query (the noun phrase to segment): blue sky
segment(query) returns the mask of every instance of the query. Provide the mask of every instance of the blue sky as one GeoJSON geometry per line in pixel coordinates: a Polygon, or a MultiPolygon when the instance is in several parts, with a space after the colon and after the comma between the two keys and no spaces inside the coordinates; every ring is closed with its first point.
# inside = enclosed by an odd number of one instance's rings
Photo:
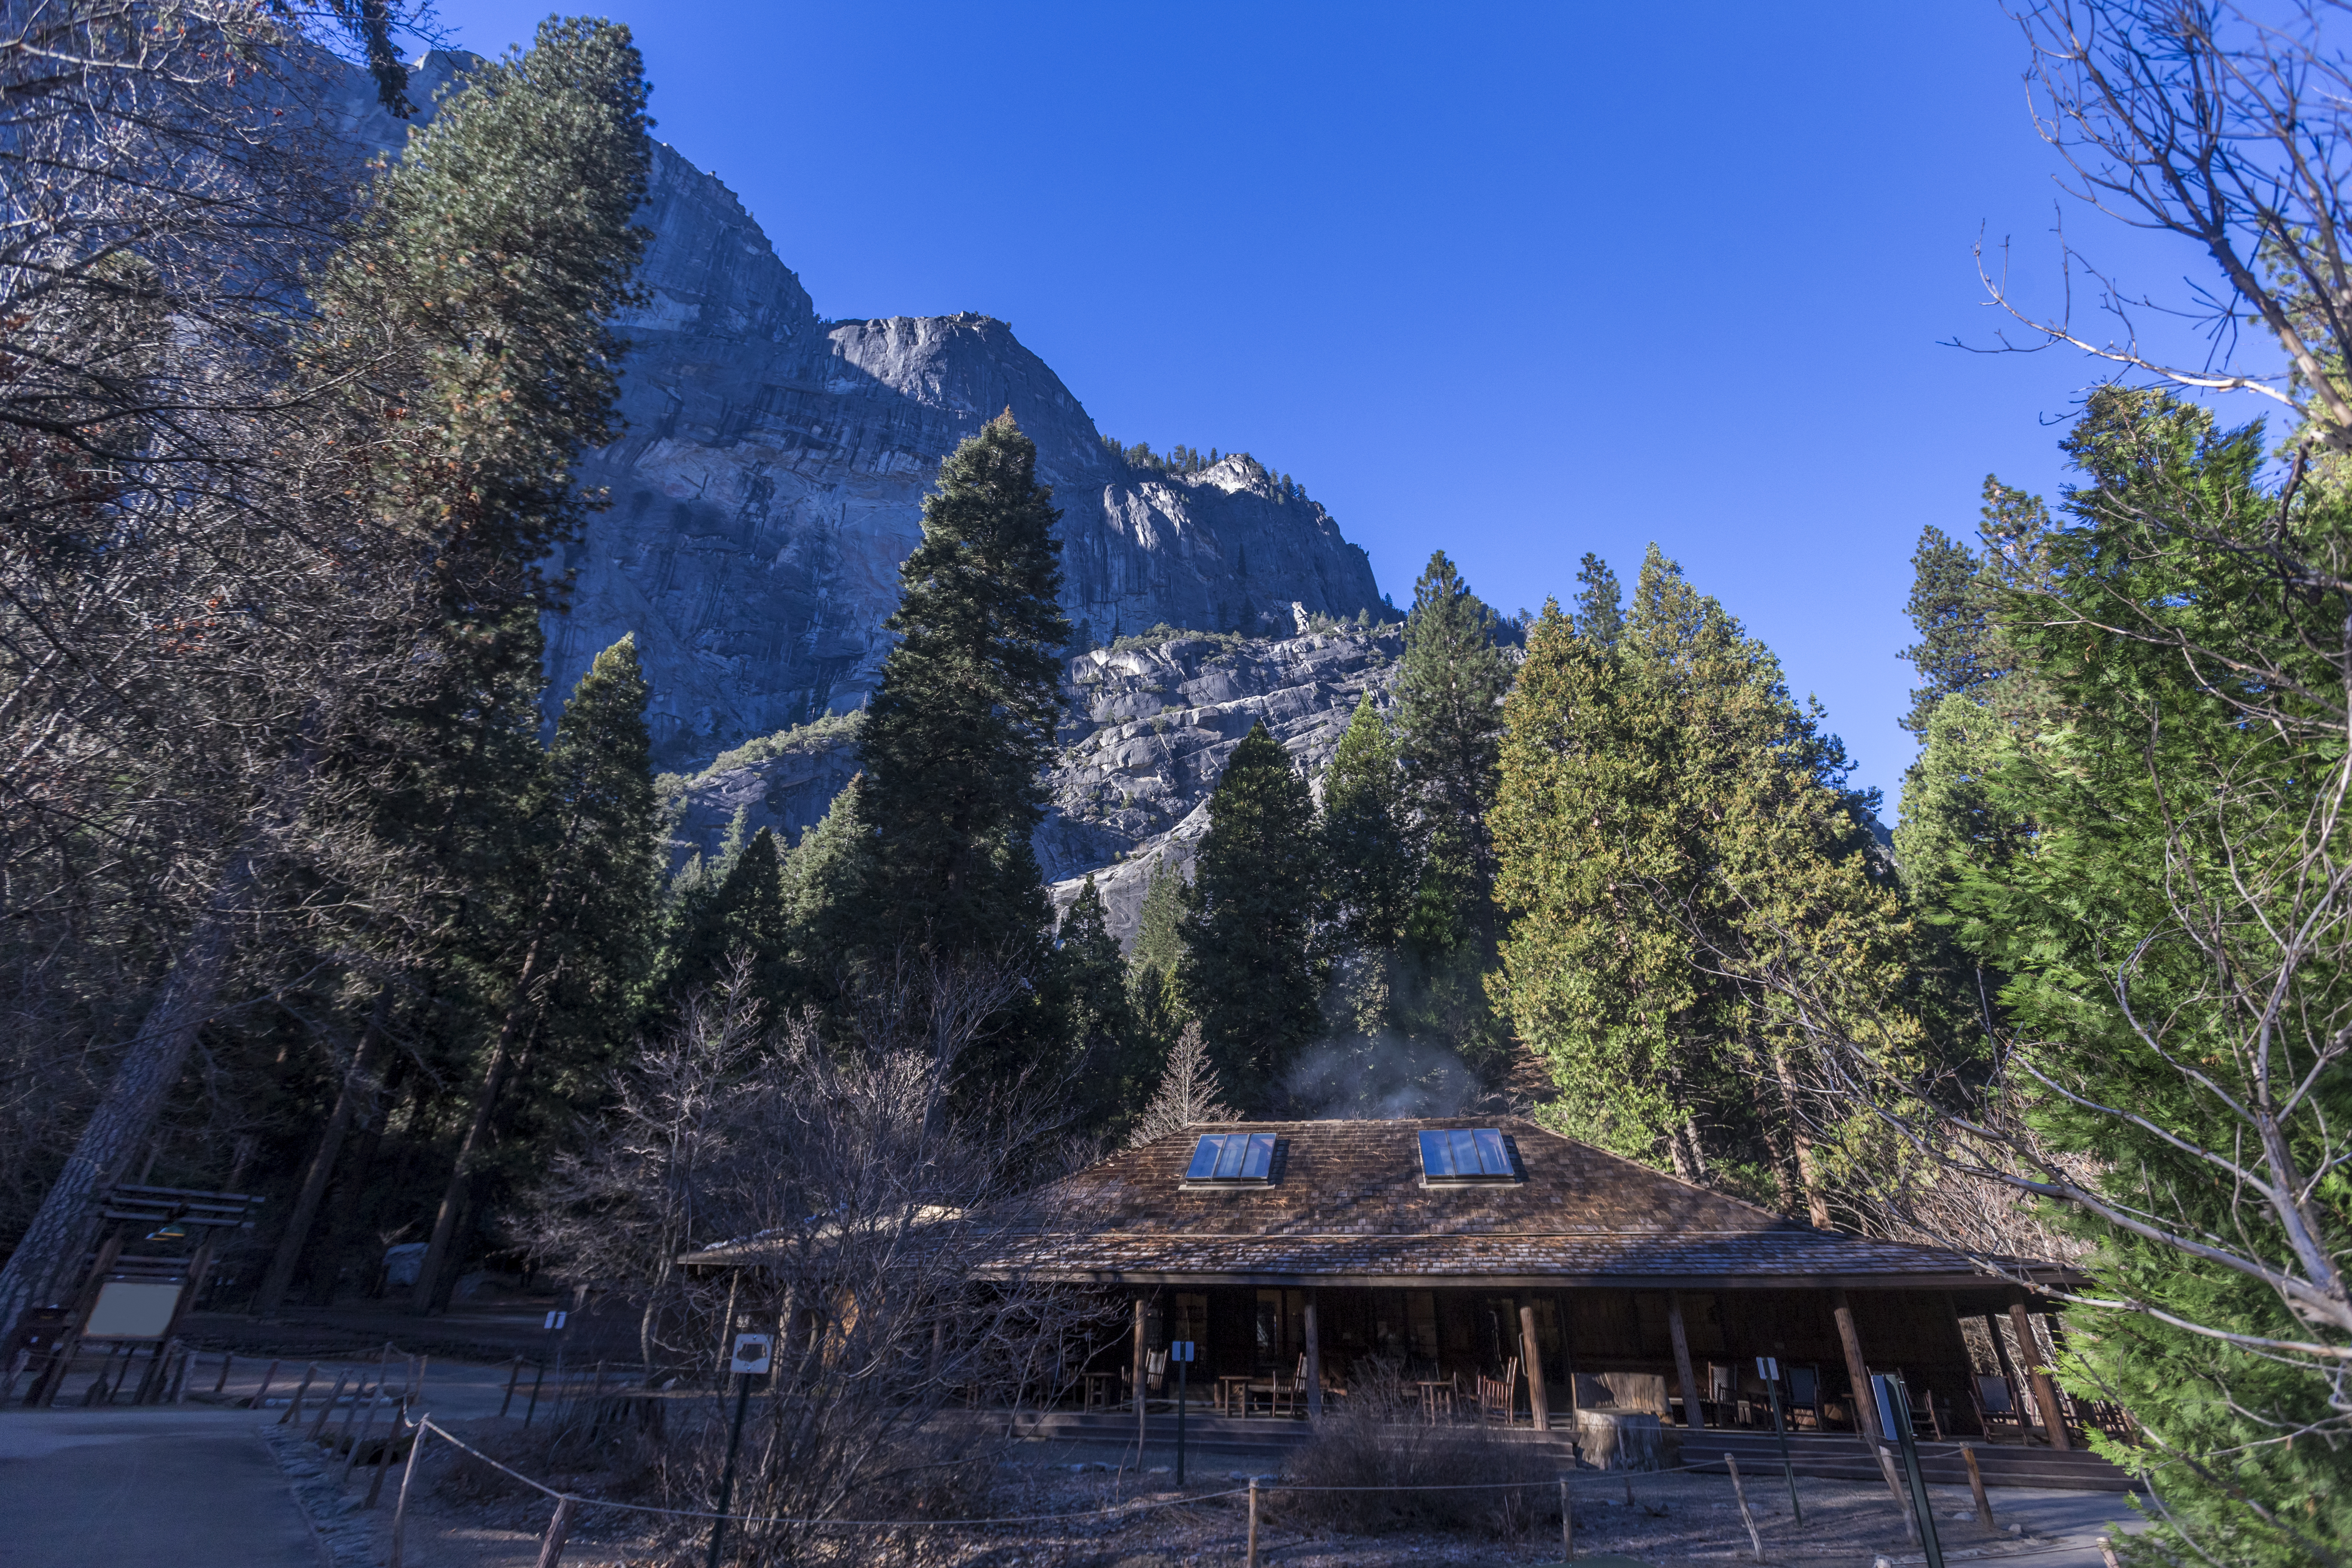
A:
{"type": "MultiPolygon", "coordinates": [[[[1507,611],[1572,595],[1580,554],[1599,552],[1629,581],[1653,540],[1777,650],[1798,693],[1818,693],[1869,782],[1894,795],[1913,747],[1895,721],[1906,706],[1909,556],[1923,524],[1970,530],[1985,474],[2046,491],[2063,479],[2054,442],[2098,367],[2067,351],[1987,357],[1938,344],[1991,336],[1970,253],[1979,233],[2015,240],[2020,274],[2048,298],[2057,284],[2052,156],[2025,114],[2022,40],[1993,0],[1788,5],[973,5],[625,0],[612,9],[645,49],[660,135],[737,191],[831,318],[980,311],[1006,320],[1081,398],[1101,429],[1127,440],[1250,451],[1328,506],[1401,605],[1433,548],[1448,551],[1481,595],[1507,611]]],[[[2197,255],[2074,211],[2069,236],[2151,289],[2201,273],[2197,255]]],[[[489,54],[527,37],[541,9],[500,0],[445,0],[452,43],[489,54]]]]}

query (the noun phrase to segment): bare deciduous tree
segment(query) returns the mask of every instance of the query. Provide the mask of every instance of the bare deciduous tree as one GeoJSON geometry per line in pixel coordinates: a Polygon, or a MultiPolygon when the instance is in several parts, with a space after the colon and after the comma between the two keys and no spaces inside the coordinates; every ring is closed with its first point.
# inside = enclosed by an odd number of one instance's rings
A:
{"type": "Polygon", "coordinates": [[[2036,129],[2064,161],[2066,194],[2121,223],[2191,240],[2216,266],[2220,283],[2165,302],[2133,293],[2070,244],[2063,247],[2067,302],[2057,314],[2035,313],[2016,300],[2005,268],[1990,269],[1979,246],[1979,270],[1992,301],[2040,341],[2003,348],[2069,346],[2179,389],[2249,392],[2288,412],[2325,450],[2352,452],[2352,390],[2343,355],[2352,330],[2352,258],[2345,252],[2347,177],[2352,175],[2352,63],[2322,40],[2322,23],[2343,0],[2300,0],[2259,13],[2215,0],[2027,0],[2012,12],[2032,53],[2027,78],[2036,129]],[[2206,338],[2209,352],[2194,363],[2168,355],[2142,337],[2143,318],[2186,327],[2206,338]],[[2076,321],[2074,280],[2079,274],[2095,286],[2097,311],[2112,318],[2121,335],[2102,340],[2076,321]],[[2276,342],[2285,364],[2275,372],[2240,362],[2241,331],[2251,326],[2261,347],[2276,342]]]}
{"type": "MultiPolygon", "coordinates": [[[[639,1308],[650,1383],[709,1374],[726,1334],[734,1327],[774,1332],[778,1354],[747,1445],[739,1506],[754,1514],[805,1520],[898,1506],[984,1475],[987,1458],[966,1451],[983,1434],[954,1411],[970,1398],[1014,1406],[1058,1396],[1113,1316],[1100,1300],[1026,1279],[1016,1258],[1040,1215],[1011,1198],[1058,1171],[1062,1114],[1053,1095],[1028,1082],[958,1083],[958,1050],[940,1051],[929,1020],[985,1016],[1011,981],[981,964],[960,964],[956,979],[918,964],[900,973],[923,1024],[828,1043],[803,1018],[756,1038],[750,966],[740,964],[719,986],[694,998],[677,1031],[623,1078],[614,1115],[535,1194],[525,1235],[541,1256],[625,1295],[639,1308]]],[[[726,1434],[712,1410],[708,1423],[672,1436],[680,1502],[705,1505],[726,1434]]],[[[749,1544],[772,1558],[792,1561],[809,1538],[799,1526],[753,1526],[749,1544]]],[[[888,1003],[871,996],[858,1015],[868,1026],[884,1017],[888,1003]]]]}

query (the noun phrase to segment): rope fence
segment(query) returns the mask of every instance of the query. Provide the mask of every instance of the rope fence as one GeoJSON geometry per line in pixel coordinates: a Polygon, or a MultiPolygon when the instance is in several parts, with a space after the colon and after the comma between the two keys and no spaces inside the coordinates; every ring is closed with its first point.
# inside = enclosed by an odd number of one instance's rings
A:
{"type": "MultiPolygon", "coordinates": [[[[570,1529],[576,1512],[592,1509],[730,1525],[891,1531],[951,1528],[983,1529],[1039,1523],[1069,1526],[1238,1498],[1247,1500],[1246,1568],[1256,1568],[1260,1496],[1276,1493],[1378,1493],[1555,1491],[1560,1500],[1563,1559],[1573,1558],[1572,1487],[1626,1486],[1630,1503],[1633,1471],[1564,1472],[1546,1479],[1407,1486],[1312,1484],[1252,1477],[1245,1487],[1152,1499],[1135,1499],[1091,1510],[971,1518],[920,1518],[885,1520],[784,1516],[672,1508],[596,1498],[562,1490],[489,1456],[433,1420],[428,1414],[417,1416],[394,1508],[388,1568],[403,1568],[404,1525],[411,1483],[428,1434],[554,1501],[555,1509],[541,1542],[538,1568],[559,1568],[570,1529]]],[[[1763,1547],[1734,1459],[1728,1468],[1757,1563],[1763,1562],[1763,1547]]],[[[1638,1472],[1646,1477],[1724,1470],[1726,1457],[1638,1472]]],[[[1967,1445],[1937,1445],[1937,1448],[1964,1452],[1967,1445]]],[[[2048,1554],[2030,1552],[2011,1554],[2021,1557],[2048,1554]]]]}

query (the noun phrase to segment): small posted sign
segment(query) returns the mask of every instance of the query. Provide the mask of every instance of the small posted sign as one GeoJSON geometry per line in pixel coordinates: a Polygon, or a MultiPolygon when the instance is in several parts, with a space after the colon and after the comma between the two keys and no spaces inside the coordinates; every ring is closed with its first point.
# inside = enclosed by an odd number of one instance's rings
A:
{"type": "Polygon", "coordinates": [[[1179,1341],[1171,1342],[1170,1354],[1172,1363],[1188,1363],[1195,1361],[1194,1349],[1194,1342],[1179,1341]]]}
{"type": "Polygon", "coordinates": [[[1772,1357],[1759,1356],[1755,1359],[1759,1376],[1767,1383],[1777,1383],[1780,1379],[1780,1372],[1777,1359],[1772,1357]]]}
{"type": "Polygon", "coordinates": [[[770,1371],[772,1359],[772,1335],[761,1333],[740,1333],[735,1336],[730,1369],[732,1373],[750,1375],[764,1374],[770,1371]]]}
{"type": "Polygon", "coordinates": [[[549,1331],[556,1331],[563,1330],[568,1321],[568,1312],[563,1310],[551,1310],[546,1314],[544,1329],[549,1331]]]}

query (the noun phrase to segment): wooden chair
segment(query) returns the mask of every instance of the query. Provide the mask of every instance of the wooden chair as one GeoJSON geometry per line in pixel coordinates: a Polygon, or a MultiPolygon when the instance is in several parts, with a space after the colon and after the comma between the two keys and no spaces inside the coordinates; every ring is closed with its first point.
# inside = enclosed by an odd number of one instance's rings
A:
{"type": "Polygon", "coordinates": [[[1514,1414],[1514,1395],[1518,1368],[1517,1357],[1507,1362],[1502,1378],[1498,1380],[1479,1375],[1476,1387],[1478,1410],[1481,1420],[1489,1424],[1512,1425],[1514,1414]]]}
{"type": "Polygon", "coordinates": [[[1292,1415],[1303,1411],[1307,1384],[1307,1358],[1302,1354],[1294,1372],[1286,1376],[1277,1375],[1273,1381],[1270,1402],[1271,1414],[1283,1415],[1286,1401],[1292,1415]]]}

